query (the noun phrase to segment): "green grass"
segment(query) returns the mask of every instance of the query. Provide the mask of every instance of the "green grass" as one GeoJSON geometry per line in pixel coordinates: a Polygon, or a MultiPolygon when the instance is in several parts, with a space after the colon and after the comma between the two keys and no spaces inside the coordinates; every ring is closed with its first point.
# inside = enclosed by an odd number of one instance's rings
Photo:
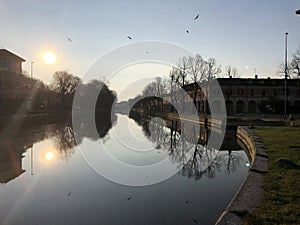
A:
{"type": "Polygon", "coordinates": [[[260,137],[265,147],[269,157],[269,172],[264,175],[264,196],[261,206],[253,213],[248,213],[244,214],[244,224],[250,225],[265,224],[300,224],[300,169],[292,169],[282,168],[278,166],[277,161],[281,156],[289,159],[295,163],[300,164],[300,127],[281,126],[279,127],[258,127],[254,129],[255,134],[260,137]]]}

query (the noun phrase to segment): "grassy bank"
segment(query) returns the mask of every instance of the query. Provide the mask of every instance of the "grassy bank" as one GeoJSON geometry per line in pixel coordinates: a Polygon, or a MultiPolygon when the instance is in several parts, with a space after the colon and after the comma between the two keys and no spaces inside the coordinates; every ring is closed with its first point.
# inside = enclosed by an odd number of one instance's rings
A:
{"type": "MultiPolygon", "coordinates": [[[[300,164],[300,127],[281,126],[279,127],[259,127],[254,129],[255,134],[260,137],[266,148],[269,158],[269,172],[264,175],[264,196],[262,204],[256,212],[252,214],[246,214],[244,218],[244,223],[253,225],[262,224],[300,224],[300,169],[296,169],[292,167],[282,166],[277,162],[280,157],[286,157],[294,163],[300,164]]],[[[295,123],[300,125],[300,120],[295,123]]]]}

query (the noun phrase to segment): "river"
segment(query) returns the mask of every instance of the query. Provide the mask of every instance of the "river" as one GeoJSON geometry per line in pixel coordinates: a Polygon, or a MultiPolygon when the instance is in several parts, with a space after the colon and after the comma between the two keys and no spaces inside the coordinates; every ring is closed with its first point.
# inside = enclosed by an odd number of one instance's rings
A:
{"type": "MultiPolygon", "coordinates": [[[[66,122],[56,124],[23,128],[11,134],[0,132],[0,224],[7,225],[70,225],[110,225],[114,224],[131,225],[206,224],[214,224],[222,212],[229,203],[245,178],[248,171],[248,158],[244,151],[235,143],[231,143],[236,137],[231,133],[225,138],[221,149],[205,167],[201,166],[207,158],[203,154],[209,150],[199,144],[194,148],[190,158],[186,159],[179,150],[180,132],[175,131],[168,126],[168,122],[163,123],[162,134],[154,136],[149,133],[149,121],[118,114],[113,117],[112,122],[104,118],[97,127],[98,137],[86,131],[75,135],[71,124],[66,122]],[[151,173],[144,175],[145,184],[131,186],[107,177],[107,173],[101,173],[101,166],[97,167],[96,163],[104,160],[93,156],[95,149],[86,147],[95,144],[103,146],[114,157],[124,163],[132,165],[138,168],[147,165],[152,165],[167,158],[172,162],[179,165],[184,161],[181,168],[175,173],[157,183],[152,177],[151,173]],[[132,147],[148,150],[144,152],[132,151],[132,147]]],[[[107,170],[122,174],[117,168],[111,168],[109,163],[107,170]]],[[[137,170],[137,180],[139,175],[137,170]]]]}

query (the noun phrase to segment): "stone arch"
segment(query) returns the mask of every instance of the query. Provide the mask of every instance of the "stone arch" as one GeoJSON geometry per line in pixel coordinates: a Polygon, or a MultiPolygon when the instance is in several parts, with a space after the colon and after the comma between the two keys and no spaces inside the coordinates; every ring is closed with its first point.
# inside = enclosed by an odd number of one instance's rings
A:
{"type": "Polygon", "coordinates": [[[256,107],[257,109],[257,104],[254,100],[250,100],[248,103],[248,112],[251,113],[256,113],[257,111],[256,107]]]}
{"type": "Polygon", "coordinates": [[[244,113],[245,111],[245,105],[244,101],[240,100],[238,102],[237,100],[236,108],[236,112],[239,113],[244,113]]]}
{"type": "Polygon", "coordinates": [[[226,104],[227,115],[228,114],[233,114],[233,102],[230,100],[226,100],[225,104],[226,104]]]}

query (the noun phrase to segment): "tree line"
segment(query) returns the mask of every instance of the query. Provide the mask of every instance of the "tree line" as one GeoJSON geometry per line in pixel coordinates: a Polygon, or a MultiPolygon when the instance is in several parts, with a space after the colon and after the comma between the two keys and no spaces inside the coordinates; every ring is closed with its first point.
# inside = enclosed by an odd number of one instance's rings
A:
{"type": "MultiPolygon", "coordinates": [[[[99,93],[98,96],[96,106],[94,106],[93,110],[100,110],[110,108],[115,100],[117,99],[117,93],[114,91],[109,89],[108,85],[104,81],[98,80],[91,80],[87,83],[83,83],[80,78],[67,71],[56,71],[52,77],[51,83],[48,85],[39,80],[30,78],[25,75],[21,75],[26,77],[26,83],[27,97],[20,102],[13,103],[18,105],[14,108],[20,108],[20,104],[27,105],[26,110],[33,113],[38,112],[71,111],[76,90],[80,87],[82,94],[81,96],[87,98],[82,101],[88,102],[89,95],[99,93]],[[30,102],[30,107],[27,106],[30,102]]],[[[82,110],[84,109],[82,106],[82,110]]]]}
{"type": "MultiPolygon", "coordinates": [[[[129,100],[129,103],[138,101],[134,108],[153,109],[151,110],[163,109],[163,97],[169,95],[173,103],[177,100],[183,102],[183,99],[180,99],[181,96],[176,96],[172,93],[176,93],[181,87],[192,94],[193,101],[196,105],[196,100],[199,89],[198,83],[212,80],[213,79],[225,77],[230,78],[239,78],[240,74],[235,66],[229,65],[225,66],[223,75],[221,66],[215,58],[204,59],[199,53],[194,56],[183,57],[178,60],[176,65],[172,67],[167,78],[156,77],[152,82],[146,85],[141,94],[132,99],[129,100]]],[[[278,74],[283,75],[287,74],[287,78],[294,79],[300,79],[300,44],[294,53],[293,51],[291,59],[285,67],[285,63],[280,63],[279,67],[278,74]]],[[[282,103],[277,103],[275,104],[279,105],[282,103]]],[[[209,110],[208,106],[205,107],[209,110]]]]}
{"type": "MultiPolygon", "coordinates": [[[[167,78],[156,77],[154,81],[145,86],[143,90],[141,95],[136,96],[135,100],[139,99],[143,99],[136,104],[136,107],[141,107],[145,109],[163,109],[163,97],[167,95],[171,96],[171,101],[184,102],[179,98],[184,98],[184,96],[174,96],[173,93],[177,93],[180,88],[187,89],[192,92],[193,101],[195,105],[198,89],[199,91],[199,86],[196,84],[199,82],[209,81],[218,77],[221,77],[222,70],[220,65],[215,58],[210,58],[206,61],[199,53],[194,56],[183,57],[179,59],[177,64],[172,67],[167,78]]],[[[236,67],[231,65],[225,66],[225,75],[223,76],[229,77],[236,78],[240,77],[236,67]]]]}

